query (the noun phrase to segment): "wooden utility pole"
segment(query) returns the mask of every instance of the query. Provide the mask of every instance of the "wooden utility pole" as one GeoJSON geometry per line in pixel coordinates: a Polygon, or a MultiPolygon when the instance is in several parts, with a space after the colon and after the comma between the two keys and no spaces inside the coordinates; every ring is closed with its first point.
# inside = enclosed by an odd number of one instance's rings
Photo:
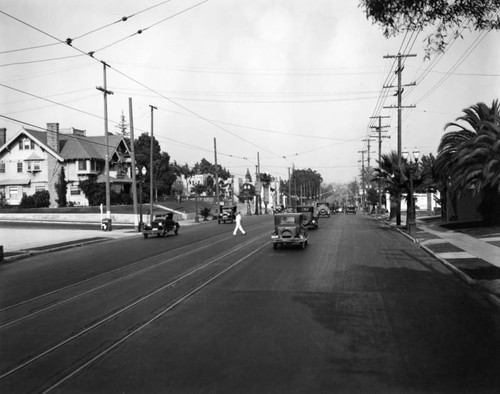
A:
{"type": "Polygon", "coordinates": [[[365,167],[364,163],[365,163],[364,155],[367,151],[366,150],[362,150],[357,152],[362,154],[362,161],[361,159],[362,167],[362,174],[361,178],[362,186],[362,201],[363,213],[365,209],[365,167]]]}
{"type": "MultiPolygon", "coordinates": [[[[398,53],[397,55],[387,55],[383,58],[397,58],[398,63],[398,67],[396,71],[398,78],[397,92],[398,102],[397,107],[391,106],[384,106],[384,108],[397,108],[398,112],[398,144],[397,148],[398,158],[398,167],[401,168],[402,139],[402,108],[414,108],[416,105],[404,106],[402,104],[402,94],[404,89],[403,86],[414,86],[415,82],[406,85],[402,85],[402,74],[403,68],[401,58],[414,57],[417,55],[415,54],[406,54],[406,55],[398,53]]],[[[397,200],[397,209],[396,224],[399,225],[401,224],[401,193],[398,193],[397,200]]],[[[384,88],[393,88],[397,86],[384,86],[384,88]]]]}
{"type": "Polygon", "coordinates": [[[220,207],[219,188],[218,174],[217,155],[216,139],[214,136],[214,153],[215,171],[214,169],[215,174],[216,192],[216,214],[219,215],[220,211],[220,207]]]}
{"type": "Polygon", "coordinates": [[[153,170],[154,166],[154,162],[153,157],[154,151],[153,147],[154,135],[153,128],[154,130],[153,114],[153,110],[157,109],[157,107],[150,105],[151,111],[151,131],[150,154],[150,224],[152,227],[153,219],[153,201],[154,183],[153,170]]]}
{"type": "Polygon", "coordinates": [[[104,118],[105,140],[106,149],[105,158],[105,167],[106,179],[105,183],[106,191],[106,216],[109,221],[107,228],[107,232],[112,230],[111,222],[110,201],[111,189],[110,185],[109,150],[108,125],[107,95],[113,94],[113,92],[108,90],[107,89],[106,67],[109,66],[103,61],[100,62],[103,64],[103,87],[96,87],[96,89],[103,92],[104,100],[104,118]]]}
{"type": "Polygon", "coordinates": [[[136,228],[140,231],[139,225],[137,205],[137,191],[136,168],[135,156],[134,137],[133,110],[132,107],[132,98],[129,97],[129,108],[130,130],[130,143],[131,165],[133,201],[134,228],[136,228]]]}
{"type": "MultiPolygon", "coordinates": [[[[387,132],[387,130],[381,130],[384,128],[389,127],[388,125],[382,126],[381,123],[381,119],[384,118],[390,118],[390,116],[379,116],[381,115],[374,117],[369,117],[373,119],[378,119],[378,126],[372,126],[372,128],[376,128],[378,133],[378,159],[379,165],[380,167],[381,160],[381,156],[382,138],[391,138],[388,136],[382,136],[382,132],[387,132]]],[[[381,209],[382,203],[382,181],[379,176],[378,187],[378,198],[379,210],[381,209]]]]}

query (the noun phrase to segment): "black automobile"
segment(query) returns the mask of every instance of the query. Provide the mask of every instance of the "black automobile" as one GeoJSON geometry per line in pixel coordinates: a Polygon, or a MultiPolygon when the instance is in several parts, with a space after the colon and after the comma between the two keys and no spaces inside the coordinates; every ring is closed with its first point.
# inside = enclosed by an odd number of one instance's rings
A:
{"type": "Polygon", "coordinates": [[[356,207],[354,206],[347,206],[345,210],[345,214],[356,214],[356,207]]]}
{"type": "Polygon", "coordinates": [[[299,213],[283,213],[274,215],[274,232],[272,233],[271,238],[273,244],[273,248],[276,249],[280,246],[289,245],[299,245],[303,249],[307,246],[308,240],[308,234],[307,230],[303,224],[304,220],[303,214],[299,213]]]}
{"type": "Polygon", "coordinates": [[[317,213],[314,206],[310,205],[302,205],[296,207],[296,212],[302,214],[304,218],[303,220],[303,224],[306,228],[311,229],[317,229],[319,224],[319,219],[317,215],[317,213]]]}
{"type": "Polygon", "coordinates": [[[226,221],[233,223],[236,217],[237,206],[221,206],[221,208],[218,219],[218,223],[220,224],[221,222],[226,223],[226,221]]]}
{"type": "Polygon", "coordinates": [[[318,218],[319,217],[327,217],[329,218],[331,213],[330,206],[328,202],[318,202],[316,205],[318,218]]]}
{"type": "Polygon", "coordinates": [[[168,232],[173,231],[176,236],[178,234],[178,230],[180,226],[178,222],[173,219],[173,212],[167,212],[169,213],[155,214],[153,218],[152,224],[145,224],[142,231],[143,235],[146,240],[149,236],[153,236],[162,237],[167,236],[168,232]]]}

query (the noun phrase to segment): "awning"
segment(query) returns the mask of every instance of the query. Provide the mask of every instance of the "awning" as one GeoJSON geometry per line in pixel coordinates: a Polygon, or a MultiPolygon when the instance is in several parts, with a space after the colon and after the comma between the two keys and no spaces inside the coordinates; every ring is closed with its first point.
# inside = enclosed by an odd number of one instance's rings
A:
{"type": "Polygon", "coordinates": [[[45,159],[39,156],[34,152],[29,156],[29,157],[24,160],[25,161],[40,161],[45,159]]]}
{"type": "Polygon", "coordinates": [[[3,186],[8,186],[13,185],[11,186],[22,185],[27,185],[30,183],[30,179],[28,178],[4,179],[0,178],[0,185],[3,186]]]}

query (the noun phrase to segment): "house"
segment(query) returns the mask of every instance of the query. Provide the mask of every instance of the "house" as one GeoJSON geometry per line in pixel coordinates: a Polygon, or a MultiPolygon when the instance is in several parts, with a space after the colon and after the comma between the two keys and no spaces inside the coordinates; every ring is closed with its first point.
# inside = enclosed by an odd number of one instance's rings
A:
{"type": "Polygon", "coordinates": [[[109,174],[111,189],[117,192],[129,192],[132,182],[130,169],[131,165],[129,150],[123,136],[108,135],[108,149],[106,149],[106,136],[86,136],[86,131],[73,128],[65,129],[59,129],[59,123],[47,123],[47,130],[40,131],[23,128],[14,135],[10,140],[6,142],[6,128],[0,129],[0,194],[9,205],[19,205],[24,194],[31,195],[38,191],[48,190],[50,194],[50,206],[57,206],[56,184],[59,180],[61,168],[64,168],[68,188],[67,195],[68,203],[76,205],[89,205],[88,201],[80,187],[80,182],[95,174],[98,183],[106,182],[105,161],[109,151],[109,174]]]}

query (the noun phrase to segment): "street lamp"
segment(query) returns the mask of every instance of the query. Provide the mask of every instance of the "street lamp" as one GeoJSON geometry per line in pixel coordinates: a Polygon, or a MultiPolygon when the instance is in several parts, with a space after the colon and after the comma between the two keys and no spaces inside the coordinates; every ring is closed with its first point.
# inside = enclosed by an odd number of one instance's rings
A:
{"type": "Polygon", "coordinates": [[[245,183],[243,186],[244,192],[245,192],[247,211],[247,216],[251,215],[250,214],[250,210],[249,195],[250,194],[251,186],[249,183],[245,183]]]}
{"type": "Polygon", "coordinates": [[[142,192],[143,178],[146,174],[147,172],[146,168],[143,166],[141,170],[140,170],[136,167],[135,171],[136,175],[142,174],[143,177],[141,177],[139,181],[139,210],[140,218],[138,228],[138,232],[142,231],[143,224],[142,207],[142,192]]]}
{"type": "Polygon", "coordinates": [[[409,200],[409,205],[407,215],[407,228],[411,236],[415,236],[416,232],[416,218],[414,197],[413,182],[413,178],[415,173],[418,169],[418,161],[420,152],[416,147],[412,153],[412,154],[406,149],[402,152],[402,156],[406,162],[409,157],[409,179],[410,183],[409,200]]]}

